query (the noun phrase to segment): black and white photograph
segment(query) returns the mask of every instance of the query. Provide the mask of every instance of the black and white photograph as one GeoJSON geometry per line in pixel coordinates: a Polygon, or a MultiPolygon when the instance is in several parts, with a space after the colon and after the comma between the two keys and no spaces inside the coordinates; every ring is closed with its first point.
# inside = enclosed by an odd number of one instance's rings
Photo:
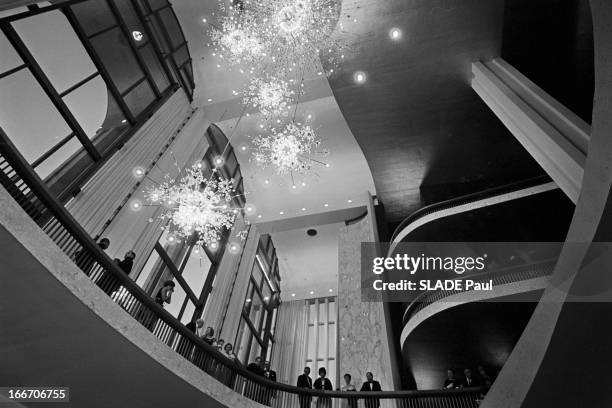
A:
{"type": "Polygon", "coordinates": [[[0,0],[0,408],[612,408],[612,0],[0,0]]]}

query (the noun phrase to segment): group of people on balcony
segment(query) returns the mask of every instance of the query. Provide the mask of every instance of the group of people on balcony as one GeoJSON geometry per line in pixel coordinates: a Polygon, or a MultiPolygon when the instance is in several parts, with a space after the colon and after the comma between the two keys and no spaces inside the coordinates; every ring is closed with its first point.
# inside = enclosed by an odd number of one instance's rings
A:
{"type": "Polygon", "coordinates": [[[493,384],[493,379],[486,371],[482,365],[477,367],[477,375],[469,368],[465,368],[463,371],[464,377],[462,378],[457,377],[455,372],[452,368],[447,370],[447,377],[444,382],[443,387],[446,389],[452,389],[468,387],[484,387],[488,388],[493,384]]]}
{"type": "MultiPolygon", "coordinates": [[[[327,373],[325,367],[320,367],[318,371],[319,376],[313,383],[310,374],[310,367],[305,367],[303,373],[298,377],[297,384],[298,388],[314,389],[324,391],[333,391],[333,386],[330,379],[326,377],[327,373]]],[[[377,392],[382,391],[380,383],[375,380],[371,372],[366,372],[366,380],[362,385],[359,391],[362,392],[372,391],[377,392]]],[[[358,390],[352,382],[352,376],[347,373],[343,376],[345,383],[339,390],[346,392],[355,392],[358,390]]],[[[349,397],[341,401],[341,408],[357,408],[359,397],[349,397]]],[[[315,403],[316,408],[331,408],[332,404],[331,398],[327,397],[317,397],[315,403]]],[[[370,397],[364,397],[365,408],[377,408],[381,405],[378,398],[370,397]]],[[[300,395],[299,400],[300,408],[310,408],[313,398],[308,395],[300,395]]]]}

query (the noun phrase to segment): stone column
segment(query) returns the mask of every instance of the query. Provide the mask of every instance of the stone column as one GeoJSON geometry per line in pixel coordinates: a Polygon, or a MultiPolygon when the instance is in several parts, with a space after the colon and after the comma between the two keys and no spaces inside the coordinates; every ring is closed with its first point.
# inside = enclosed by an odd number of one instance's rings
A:
{"type": "MultiPolygon", "coordinates": [[[[353,377],[355,386],[359,389],[364,381],[366,372],[371,371],[375,379],[379,381],[383,390],[394,390],[393,368],[388,338],[388,328],[383,302],[361,302],[361,242],[376,242],[376,232],[373,206],[369,205],[367,216],[357,223],[346,226],[340,229],[339,240],[339,258],[338,273],[339,277],[338,296],[338,365],[340,377],[348,372],[353,377]]],[[[394,406],[392,401],[381,400],[381,406],[394,406]]]]}

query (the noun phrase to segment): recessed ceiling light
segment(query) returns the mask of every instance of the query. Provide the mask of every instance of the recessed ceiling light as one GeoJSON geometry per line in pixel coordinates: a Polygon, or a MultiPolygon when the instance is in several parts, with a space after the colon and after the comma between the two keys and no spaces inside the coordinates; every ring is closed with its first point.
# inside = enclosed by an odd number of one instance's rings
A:
{"type": "Polygon", "coordinates": [[[329,291],[330,293],[333,292],[333,289],[330,288],[329,291]]]}
{"type": "Polygon", "coordinates": [[[324,207],[329,207],[329,205],[330,204],[326,203],[325,202],[324,207]]]}
{"type": "Polygon", "coordinates": [[[280,215],[284,215],[284,211],[280,211],[279,213],[280,215]]]}
{"type": "Polygon", "coordinates": [[[352,203],[352,200],[350,199],[349,198],[348,203],[352,203]]]}
{"type": "Polygon", "coordinates": [[[399,28],[395,27],[389,31],[389,37],[393,40],[397,40],[401,39],[402,35],[402,31],[399,28]]]}
{"type": "Polygon", "coordinates": [[[291,296],[294,297],[297,295],[294,293],[292,293],[291,296]]]}
{"type": "Polygon", "coordinates": [[[122,123],[126,123],[127,121],[128,120],[124,119],[120,122],[122,123]]]}
{"type": "Polygon", "coordinates": [[[271,182],[267,179],[265,179],[264,182],[265,184],[269,184],[271,182]]]}
{"type": "Polygon", "coordinates": [[[294,183],[292,186],[292,189],[296,189],[297,187],[294,183]]]}
{"type": "Polygon", "coordinates": [[[262,215],[260,214],[256,217],[260,219],[262,218],[262,215]]]}
{"type": "Polygon", "coordinates": [[[301,184],[304,188],[306,185],[306,183],[305,182],[301,182],[301,184]]]}
{"type": "Polygon", "coordinates": [[[207,23],[207,19],[205,17],[204,19],[203,17],[202,22],[207,23]]]}
{"type": "Polygon", "coordinates": [[[303,208],[300,210],[305,211],[306,211],[306,208],[303,208]]]}
{"type": "Polygon", "coordinates": [[[214,100],[212,98],[208,98],[207,100],[208,102],[212,102],[214,100]]]}
{"type": "Polygon", "coordinates": [[[133,31],[132,33],[133,39],[137,41],[141,41],[143,38],[143,34],[139,31],[133,31]]]}
{"type": "Polygon", "coordinates": [[[331,164],[327,163],[326,162],[325,167],[329,168],[331,166],[329,165],[331,164]]]}
{"type": "Polygon", "coordinates": [[[366,73],[362,71],[358,71],[354,73],[354,79],[356,83],[361,84],[365,82],[367,78],[366,73]]]}
{"type": "Polygon", "coordinates": [[[310,294],[313,295],[314,293],[314,291],[310,291],[310,294]]]}

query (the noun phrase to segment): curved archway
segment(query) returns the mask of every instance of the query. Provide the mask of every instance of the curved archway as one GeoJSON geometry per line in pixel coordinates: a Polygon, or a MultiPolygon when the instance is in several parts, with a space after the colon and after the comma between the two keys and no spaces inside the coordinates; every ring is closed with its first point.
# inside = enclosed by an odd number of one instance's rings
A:
{"type": "MultiPolygon", "coordinates": [[[[594,241],[610,241],[612,221],[612,204],[609,199],[612,187],[612,140],[609,136],[612,131],[612,83],[610,79],[612,75],[612,27],[609,23],[612,19],[612,3],[605,0],[591,0],[595,47],[595,94],[592,121],[592,132],[581,193],[566,242],[581,242],[587,244],[582,246],[569,246],[565,248],[553,276],[557,283],[546,290],[527,327],[493,387],[481,406],[486,408],[504,406],[534,406],[544,404],[548,406],[601,406],[603,401],[609,401],[610,376],[602,374],[609,369],[605,364],[607,350],[600,345],[610,339],[601,320],[609,315],[598,309],[609,309],[609,302],[586,308],[580,303],[566,303],[568,292],[576,283],[585,284],[585,279],[594,282],[593,275],[586,277],[581,267],[589,248],[588,244],[594,241]],[[589,375],[568,376],[568,370],[584,373],[588,371],[589,375]],[[598,386],[593,388],[590,382],[595,378],[599,379],[598,386]],[[561,364],[565,369],[559,370],[561,364]]],[[[603,269],[598,275],[604,275],[603,269]]]]}

